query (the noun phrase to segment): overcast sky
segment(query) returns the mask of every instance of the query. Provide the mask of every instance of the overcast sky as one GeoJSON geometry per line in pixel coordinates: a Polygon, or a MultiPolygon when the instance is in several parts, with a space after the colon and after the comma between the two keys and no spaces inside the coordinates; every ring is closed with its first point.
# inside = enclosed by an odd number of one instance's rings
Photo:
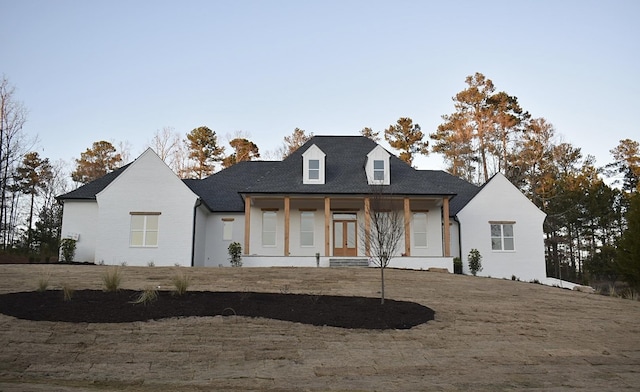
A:
{"type": "MultiPolygon", "coordinates": [[[[0,70],[16,88],[16,96],[29,110],[25,133],[38,136],[40,154],[53,160],[78,158],[95,140],[129,141],[133,159],[144,150],[156,130],[171,126],[182,135],[204,124],[223,137],[238,131],[248,132],[261,151],[275,150],[296,126],[318,135],[357,135],[364,126],[380,132],[404,115],[412,118],[427,135],[437,129],[443,114],[453,113],[452,96],[465,88],[465,77],[479,71],[494,82],[496,89],[517,96],[524,109],[551,122],[566,141],[597,157],[598,166],[611,162],[609,151],[623,138],[640,139],[637,115],[640,105],[640,1],[562,1],[303,1],[162,1],[0,0],[0,70]]],[[[414,161],[422,169],[440,169],[445,167],[437,154],[414,161]]]]}

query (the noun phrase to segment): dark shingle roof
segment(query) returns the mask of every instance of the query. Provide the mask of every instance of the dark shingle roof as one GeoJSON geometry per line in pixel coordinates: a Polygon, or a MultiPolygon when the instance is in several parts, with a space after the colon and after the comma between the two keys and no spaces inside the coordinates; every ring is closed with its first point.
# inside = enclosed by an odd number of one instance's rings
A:
{"type": "Polygon", "coordinates": [[[452,175],[444,171],[426,170],[421,170],[424,176],[429,178],[434,183],[455,193],[457,195],[450,200],[450,216],[454,216],[479,192],[481,188],[462,179],[452,175]]]}
{"type": "Polygon", "coordinates": [[[58,200],[66,200],[70,199],[79,200],[85,199],[88,200],[95,200],[98,193],[100,192],[121,174],[123,173],[130,164],[128,164],[111,172],[74,190],[65,194],[61,195],[56,198],[58,200]]]}
{"type": "MultiPolygon", "coordinates": [[[[269,175],[259,179],[245,190],[246,193],[286,193],[309,194],[367,194],[372,191],[367,181],[365,167],[367,154],[377,146],[375,142],[365,137],[359,136],[315,136],[284,160],[280,162],[276,162],[277,166],[269,175]],[[302,154],[314,144],[326,154],[325,163],[325,184],[303,184],[302,163],[303,159],[302,154]]],[[[420,171],[413,168],[393,155],[390,155],[390,167],[391,183],[388,189],[389,193],[400,195],[453,195],[456,193],[435,183],[427,176],[423,176],[420,171]]]]}
{"type": "MultiPolygon", "coordinates": [[[[377,146],[375,142],[363,136],[315,136],[288,157],[282,161],[249,161],[241,162],[201,180],[189,179],[183,181],[193,192],[199,196],[211,211],[230,212],[244,212],[243,193],[258,194],[366,194],[372,192],[366,178],[365,167],[367,154],[377,146]],[[325,165],[325,184],[302,184],[302,154],[314,144],[326,154],[325,165]]],[[[449,215],[454,216],[476,195],[480,188],[466,181],[442,171],[424,170],[416,170],[390,153],[390,166],[391,184],[388,188],[389,193],[399,195],[452,196],[449,215]]],[[[122,173],[129,166],[127,165],[64,195],[58,196],[58,200],[79,199],[95,200],[97,194],[122,173]]]]}
{"type": "Polygon", "coordinates": [[[237,212],[244,212],[244,201],[240,194],[246,188],[260,179],[281,162],[259,161],[245,161],[236,164],[230,167],[212,175],[202,180],[184,180],[185,184],[204,201],[211,211],[237,212]]]}

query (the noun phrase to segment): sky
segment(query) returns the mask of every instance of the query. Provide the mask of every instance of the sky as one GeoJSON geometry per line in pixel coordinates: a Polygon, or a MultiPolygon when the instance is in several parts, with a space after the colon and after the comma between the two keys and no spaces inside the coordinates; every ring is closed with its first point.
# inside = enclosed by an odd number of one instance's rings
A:
{"type": "MultiPolygon", "coordinates": [[[[24,132],[38,139],[37,149],[42,157],[71,162],[98,140],[129,143],[133,159],[145,150],[156,131],[170,126],[183,136],[196,127],[209,126],[228,149],[226,136],[242,131],[264,152],[277,149],[296,127],[317,135],[357,135],[364,126],[381,132],[402,117],[411,117],[426,135],[435,131],[445,114],[454,113],[452,97],[466,87],[465,78],[479,71],[494,82],[496,89],[517,97],[523,109],[552,123],[563,140],[594,156],[599,167],[613,161],[609,152],[622,139],[640,140],[640,129],[636,115],[640,102],[640,0],[436,1],[277,0],[265,1],[161,1],[0,0],[0,71],[16,89],[15,96],[29,110],[24,132]]],[[[445,169],[441,156],[434,154],[413,160],[419,169],[445,169]]]]}

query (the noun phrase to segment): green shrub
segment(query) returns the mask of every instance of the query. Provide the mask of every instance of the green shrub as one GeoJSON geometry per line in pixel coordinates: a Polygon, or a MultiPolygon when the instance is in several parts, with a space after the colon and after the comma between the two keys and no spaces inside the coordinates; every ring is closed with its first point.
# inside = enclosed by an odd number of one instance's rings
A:
{"type": "Polygon", "coordinates": [[[460,258],[459,257],[455,257],[453,260],[454,272],[456,274],[462,274],[462,262],[460,258]]]}
{"type": "Polygon", "coordinates": [[[102,278],[105,287],[105,291],[110,292],[114,292],[120,290],[121,279],[122,279],[119,267],[115,267],[111,268],[104,273],[102,278]]]}
{"type": "Polygon", "coordinates": [[[241,267],[242,265],[242,261],[241,256],[242,248],[241,244],[237,242],[234,242],[229,245],[228,250],[230,257],[229,259],[232,266],[233,267],[241,267]]]}
{"type": "Polygon", "coordinates": [[[470,252],[467,259],[468,259],[468,263],[470,271],[471,271],[472,275],[476,276],[478,272],[482,271],[482,265],[481,263],[482,257],[480,253],[477,249],[473,248],[470,252]]]}
{"type": "Polygon", "coordinates": [[[174,294],[179,295],[184,295],[186,292],[190,284],[190,277],[185,273],[180,274],[182,275],[176,275],[172,278],[172,282],[174,286],[174,294]]]}
{"type": "Polygon", "coordinates": [[[61,241],[61,245],[62,257],[65,262],[71,262],[74,260],[76,249],[76,240],[68,238],[66,238],[61,241]]]}

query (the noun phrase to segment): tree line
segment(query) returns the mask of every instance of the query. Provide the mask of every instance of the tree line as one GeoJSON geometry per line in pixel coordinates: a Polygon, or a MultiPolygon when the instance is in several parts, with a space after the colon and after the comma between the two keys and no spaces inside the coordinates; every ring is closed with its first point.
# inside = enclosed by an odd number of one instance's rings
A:
{"type": "MultiPolygon", "coordinates": [[[[454,111],[442,116],[442,123],[431,133],[425,136],[420,126],[409,117],[402,117],[381,132],[365,127],[359,133],[377,142],[383,137],[405,162],[412,166],[416,155],[440,154],[448,172],[476,184],[482,184],[496,173],[501,172],[547,215],[544,227],[547,275],[580,282],[596,279],[616,280],[620,277],[632,281],[622,259],[623,255],[621,244],[631,235],[640,236],[634,229],[633,218],[638,197],[638,180],[640,176],[640,150],[637,140],[623,139],[611,152],[613,162],[598,168],[593,157],[582,153],[580,148],[563,141],[551,123],[542,117],[534,117],[519,104],[517,97],[496,89],[492,81],[479,72],[464,79],[467,87],[452,98],[454,111]]],[[[22,133],[27,111],[16,99],[7,78],[3,78],[0,90],[0,239],[3,249],[20,249],[45,258],[57,255],[61,222],[61,210],[54,197],[67,191],[68,185],[60,163],[53,164],[32,149],[35,144],[22,133]]],[[[285,137],[280,148],[262,154],[248,134],[241,132],[226,136],[228,147],[220,142],[218,134],[206,126],[200,126],[182,136],[172,128],[166,127],[155,132],[148,144],[180,178],[204,178],[218,170],[248,160],[285,158],[314,135],[298,128],[285,137]]],[[[87,183],[127,164],[129,153],[127,143],[117,145],[103,140],[96,142],[77,158],[71,177],[76,186],[87,183]]],[[[636,249],[631,270],[640,271],[636,249]]]]}

